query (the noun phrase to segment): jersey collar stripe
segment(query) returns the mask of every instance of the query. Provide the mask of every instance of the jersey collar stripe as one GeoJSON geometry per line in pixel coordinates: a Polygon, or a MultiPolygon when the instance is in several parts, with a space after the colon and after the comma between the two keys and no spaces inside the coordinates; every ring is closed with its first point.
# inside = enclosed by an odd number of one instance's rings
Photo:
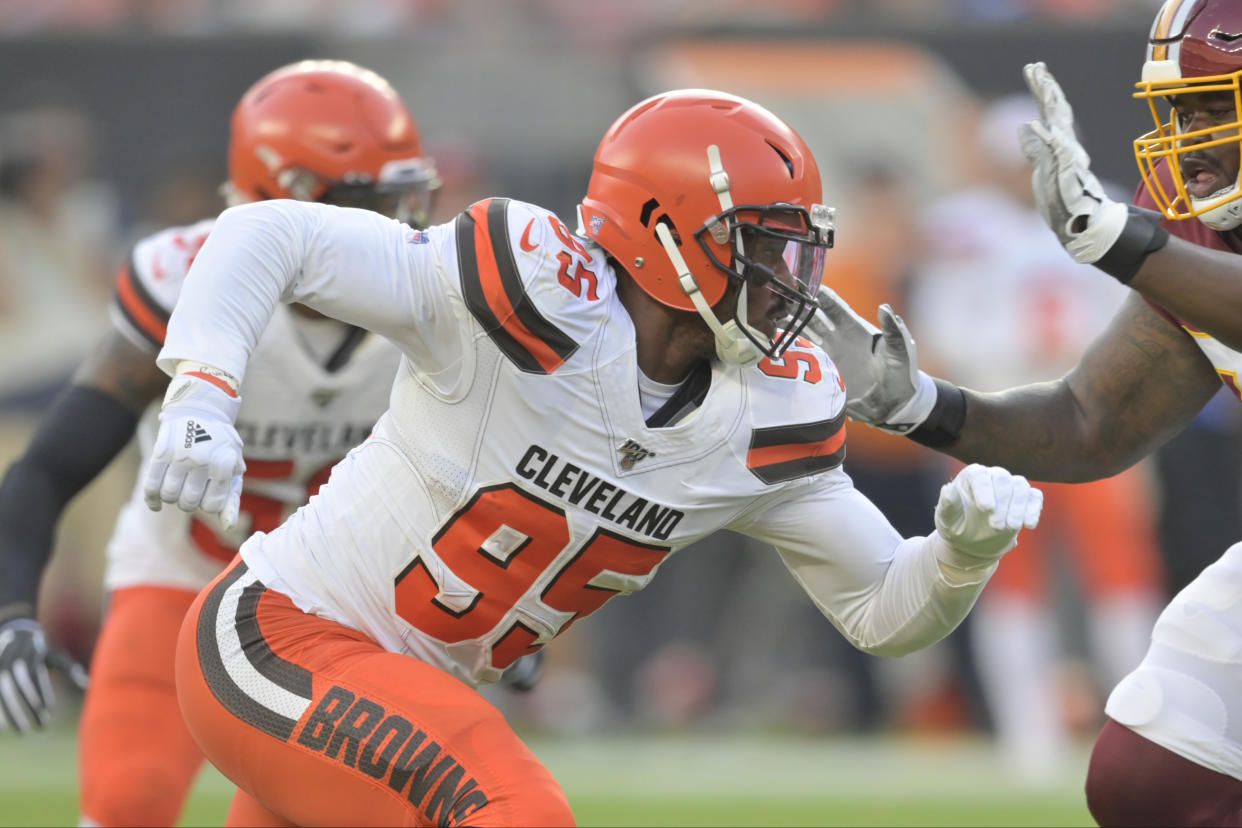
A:
{"type": "Polygon", "coordinates": [[[311,677],[309,671],[282,660],[278,666],[255,667],[275,657],[263,639],[257,625],[251,625],[241,610],[252,609],[253,598],[243,607],[247,587],[256,586],[261,593],[265,588],[240,560],[207,594],[199,614],[196,627],[196,649],[204,680],[217,700],[237,718],[283,741],[288,740],[311,699],[311,677]],[[256,649],[254,656],[247,651],[256,649]]]}
{"type": "Polygon", "coordinates": [[[552,373],[577,349],[577,343],[539,313],[527,295],[510,246],[507,223],[508,199],[489,199],[475,204],[458,218],[457,241],[463,294],[472,313],[503,353],[522,370],[533,373],[552,373]]]}
{"type": "Polygon", "coordinates": [[[117,274],[116,287],[117,304],[125,317],[142,335],[157,346],[161,346],[166,336],[169,315],[154,299],[132,275],[133,266],[132,261],[121,267],[117,274]]]}
{"type": "Polygon", "coordinates": [[[345,366],[351,358],[358,347],[368,335],[368,331],[359,327],[351,326],[342,342],[326,361],[324,365],[325,372],[335,373],[345,366]]]}
{"type": "Polygon", "coordinates": [[[711,364],[705,360],[697,364],[675,393],[655,412],[647,420],[645,424],[648,428],[659,428],[678,422],[684,413],[702,405],[711,384],[711,364]]]}

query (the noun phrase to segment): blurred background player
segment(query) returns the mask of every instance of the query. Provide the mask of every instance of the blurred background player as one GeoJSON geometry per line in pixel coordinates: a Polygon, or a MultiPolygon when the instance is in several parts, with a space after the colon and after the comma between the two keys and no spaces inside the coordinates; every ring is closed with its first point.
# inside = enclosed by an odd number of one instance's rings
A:
{"type": "MultiPolygon", "coordinates": [[[[1097,710],[1098,699],[1084,705],[1076,701],[1112,686],[1140,662],[1162,600],[1162,574],[1152,518],[1154,507],[1145,464],[1088,484],[1047,484],[1044,520],[999,567],[970,620],[970,632],[982,688],[1003,758],[1017,775],[1030,782],[1053,779],[1071,756],[1073,725],[1099,726],[1093,714],[1087,722],[1073,721],[1080,709],[1097,710]],[[1071,642],[1067,622],[1080,602],[1086,642],[1071,642]],[[1068,652],[1082,643],[1093,675],[1086,675],[1068,652]]],[[[905,317],[918,335],[920,362],[926,369],[982,391],[1000,390],[1018,382],[1050,380],[1062,376],[1125,299],[1126,288],[1069,258],[1038,215],[1031,192],[1030,167],[1018,143],[1018,126],[1040,115],[1028,94],[995,99],[982,111],[974,137],[974,185],[934,202],[922,215],[923,257],[909,286],[905,317]]],[[[876,307],[883,298],[860,306],[876,307]]]]}
{"type": "MultiPolygon", "coordinates": [[[[140,491],[123,507],[107,551],[108,608],[92,663],[80,730],[81,823],[88,825],[173,825],[203,757],[182,722],[173,684],[173,646],[182,618],[195,594],[230,560],[248,533],[273,528],[317,490],[333,464],[367,435],[386,405],[400,354],[382,338],[296,305],[280,307],[258,344],[249,381],[241,388],[239,427],[246,436],[248,472],[237,525],[226,531],[217,520],[172,509],[154,514],[143,504],[140,491]]],[[[188,269],[216,220],[206,219],[190,226],[167,229],[140,240],[116,277],[112,331],[79,368],[71,385],[51,404],[26,450],[8,470],[0,487],[0,724],[20,731],[46,723],[52,701],[46,668],[47,638],[35,619],[37,591],[59,516],[68,501],[107,466],[136,432],[144,455],[154,437],[159,398],[168,380],[153,362],[188,269]]],[[[303,61],[269,73],[244,93],[232,116],[225,198],[231,204],[274,198],[290,198],[372,209],[417,227],[424,227],[439,183],[432,160],[424,156],[417,124],[395,90],[377,74],[345,61],[303,61]]]]}

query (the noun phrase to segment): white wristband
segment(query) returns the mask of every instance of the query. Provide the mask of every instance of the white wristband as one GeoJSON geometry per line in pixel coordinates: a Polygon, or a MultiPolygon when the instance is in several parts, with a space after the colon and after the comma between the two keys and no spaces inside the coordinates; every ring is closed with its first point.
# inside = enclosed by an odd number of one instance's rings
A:
{"type": "Polygon", "coordinates": [[[900,408],[891,414],[880,427],[901,434],[909,433],[923,423],[931,413],[935,405],[938,393],[934,380],[921,369],[918,373],[918,384],[912,397],[900,408]]]}
{"type": "Polygon", "coordinates": [[[177,363],[174,372],[174,376],[188,375],[197,377],[214,385],[230,396],[235,398],[239,396],[239,381],[226,371],[204,363],[188,360],[182,360],[177,363]]]}

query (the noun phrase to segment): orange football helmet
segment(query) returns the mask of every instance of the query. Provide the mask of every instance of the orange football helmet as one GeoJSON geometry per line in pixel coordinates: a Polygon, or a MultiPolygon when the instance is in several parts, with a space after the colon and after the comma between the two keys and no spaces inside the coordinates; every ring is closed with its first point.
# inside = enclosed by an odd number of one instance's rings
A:
{"type": "Polygon", "coordinates": [[[1156,128],[1135,141],[1135,155],[1148,190],[1165,216],[1174,220],[1196,217],[1215,230],[1230,230],[1242,224],[1242,187],[1237,176],[1215,192],[1197,197],[1186,190],[1187,166],[1193,175],[1195,162],[1184,157],[1188,152],[1232,144],[1236,153],[1242,149],[1242,5],[1232,0],[1166,0],[1156,17],[1151,28],[1142,77],[1134,97],[1147,100],[1156,128]],[[1222,101],[1218,107],[1224,114],[1205,127],[1187,131],[1184,117],[1179,119],[1176,96],[1194,93],[1217,93],[1222,101]],[[1159,160],[1166,159],[1169,184],[1156,173],[1159,160]]]}
{"type": "Polygon", "coordinates": [[[377,74],[347,61],[307,60],[276,69],[248,88],[232,114],[229,153],[229,177],[225,195],[231,204],[279,197],[367,208],[420,227],[425,227],[439,181],[432,161],[424,156],[416,121],[391,85],[377,74]]]}
{"type": "Polygon", "coordinates": [[[822,277],[825,253],[833,244],[833,210],[820,204],[821,182],[817,164],[802,138],[780,119],[752,101],[721,92],[691,89],[658,94],[632,107],[609,128],[598,146],[586,195],[579,207],[580,232],[600,245],[653,299],[673,308],[698,311],[715,333],[718,355],[731,362],[750,362],[762,355],[778,356],[795,338],[815,310],[815,294],[822,277]],[[774,340],[747,323],[747,285],[767,287],[778,294],[790,316],[774,340]],[[731,319],[722,324],[711,308],[723,298],[731,281],[741,286],[731,319]]]}

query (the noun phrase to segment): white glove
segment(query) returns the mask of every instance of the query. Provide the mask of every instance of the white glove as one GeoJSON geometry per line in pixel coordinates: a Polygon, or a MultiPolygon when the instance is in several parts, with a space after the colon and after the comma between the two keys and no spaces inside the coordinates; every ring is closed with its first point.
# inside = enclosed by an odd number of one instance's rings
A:
{"type": "Polygon", "coordinates": [[[1090,168],[1090,158],[1075,136],[1073,112],[1058,83],[1042,62],[1025,65],[1023,72],[1025,81],[1040,110],[1041,118],[1019,126],[1019,138],[1022,150],[1032,166],[1032,191],[1039,211],[1060,242],[1076,261],[1095,265],[1124,283],[1129,281],[1148,255],[1163,246],[1169,235],[1160,227],[1158,213],[1110,200],[1090,168]]]}
{"type": "Polygon", "coordinates": [[[846,388],[846,414],[855,420],[898,434],[906,434],[921,424],[930,413],[936,401],[937,392],[932,378],[918,369],[916,345],[903,320],[886,303],[878,308],[879,328],[858,314],[830,288],[821,285],[817,298],[819,308],[804,329],[804,333],[825,351],[842,373],[846,388]]]}
{"type": "Polygon", "coordinates": [[[1022,528],[1032,529],[1037,525],[1043,503],[1043,491],[1031,486],[1024,477],[1012,474],[1003,468],[970,464],[961,470],[954,479],[942,487],[934,516],[936,530],[945,544],[941,549],[940,562],[957,569],[969,571],[989,567],[1017,544],[1017,535],[1022,528]]]}
{"type": "Polygon", "coordinates": [[[179,374],[171,381],[159,416],[160,426],[144,477],[143,486],[146,503],[152,510],[159,511],[164,503],[174,503],[185,512],[218,513],[226,530],[236,524],[240,507],[240,496],[245,465],[242,456],[242,442],[233,424],[240,406],[240,398],[227,393],[211,383],[191,375],[179,374]]]}

